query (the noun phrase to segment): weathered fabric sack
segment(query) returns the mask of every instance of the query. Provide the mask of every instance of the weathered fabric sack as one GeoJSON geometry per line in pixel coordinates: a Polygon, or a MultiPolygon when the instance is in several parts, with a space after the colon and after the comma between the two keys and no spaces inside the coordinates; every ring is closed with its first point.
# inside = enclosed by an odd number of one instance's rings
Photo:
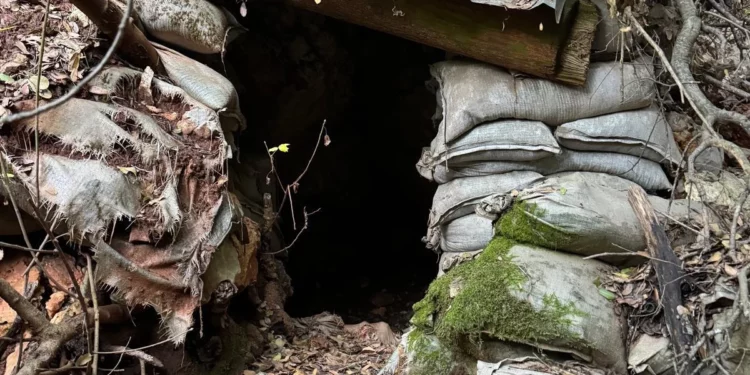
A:
{"type": "MultiPolygon", "coordinates": [[[[628,201],[628,190],[634,183],[617,177],[599,173],[574,172],[555,175],[520,192],[517,197],[498,195],[486,198],[476,208],[484,214],[501,214],[495,229],[499,235],[518,241],[586,256],[604,253],[624,253],[646,250],[645,235],[628,201]]],[[[682,220],[690,214],[700,215],[700,203],[676,200],[669,206],[669,200],[654,196],[648,197],[658,215],[666,214],[669,207],[669,216],[682,220]]],[[[616,265],[632,260],[633,256],[613,256],[600,259],[616,265]]]]}
{"type": "Polygon", "coordinates": [[[234,87],[228,79],[219,73],[205,65],[166,47],[153,43],[170,79],[193,98],[199,101],[208,107],[218,112],[221,119],[221,124],[226,134],[246,129],[246,123],[241,111],[238,96],[234,87]]]}
{"type": "Polygon", "coordinates": [[[497,236],[475,259],[458,264],[432,283],[426,297],[415,305],[413,323],[426,332],[434,332],[443,345],[462,348],[465,353],[480,353],[481,360],[491,362],[503,360],[481,349],[487,341],[498,341],[512,345],[517,344],[529,345],[550,352],[567,353],[583,361],[614,370],[618,373],[625,373],[626,364],[625,351],[620,322],[614,311],[613,303],[600,295],[596,281],[612,271],[610,266],[595,260],[585,260],[575,255],[514,242],[497,236]]]}
{"type": "MultiPolygon", "coordinates": [[[[440,249],[445,252],[469,252],[483,249],[494,235],[494,230],[491,218],[484,217],[475,214],[471,214],[454,220],[440,227],[440,249]]],[[[427,247],[434,250],[435,244],[428,243],[427,247]]]]}
{"type": "Polygon", "coordinates": [[[498,67],[471,61],[446,61],[435,64],[431,67],[431,73],[438,84],[437,95],[440,124],[438,132],[445,135],[446,142],[452,142],[479,124],[500,119],[522,119],[542,121],[548,125],[557,125],[579,119],[645,107],[651,104],[654,94],[652,65],[643,60],[622,64],[618,62],[590,64],[585,87],[572,87],[538,78],[520,77],[498,67]]]}
{"type": "Polygon", "coordinates": [[[446,145],[444,134],[440,132],[433,140],[430,148],[425,148],[417,166],[419,173],[429,179],[436,165],[440,164],[451,165],[456,164],[460,165],[476,161],[528,161],[535,160],[561,153],[561,151],[551,131],[544,123],[537,121],[515,120],[501,120],[480,125],[446,145]]]}
{"type": "Polygon", "coordinates": [[[450,221],[473,213],[476,205],[485,197],[495,194],[504,194],[516,189],[521,189],[543,178],[540,174],[534,172],[520,171],[472,178],[458,179],[439,186],[433,198],[433,203],[428,222],[428,231],[425,242],[439,243],[439,226],[450,221]]]}
{"type": "Polygon", "coordinates": [[[558,142],[564,147],[572,150],[609,152],[626,154],[645,158],[660,163],[668,162],[679,164],[681,158],[681,154],[673,136],[671,129],[664,116],[658,108],[653,106],[649,108],[616,113],[578,120],[564,124],[555,129],[555,136],[558,142]]]}
{"type": "Polygon", "coordinates": [[[224,46],[225,37],[229,23],[226,12],[206,0],[162,0],[158,1],[146,0],[134,0],[134,7],[141,23],[148,33],[161,40],[195,52],[209,54],[221,52],[224,46]]]}
{"type": "Polygon", "coordinates": [[[455,179],[478,176],[483,176],[512,171],[532,171],[545,175],[549,175],[562,172],[580,171],[605,173],[624,178],[637,183],[647,190],[666,190],[671,188],[671,183],[659,163],[635,156],[615,153],[575,151],[564,149],[561,154],[551,157],[528,162],[511,162],[507,161],[477,162],[469,163],[465,166],[446,166],[442,164],[436,165],[433,177],[436,182],[443,184],[455,179]]]}

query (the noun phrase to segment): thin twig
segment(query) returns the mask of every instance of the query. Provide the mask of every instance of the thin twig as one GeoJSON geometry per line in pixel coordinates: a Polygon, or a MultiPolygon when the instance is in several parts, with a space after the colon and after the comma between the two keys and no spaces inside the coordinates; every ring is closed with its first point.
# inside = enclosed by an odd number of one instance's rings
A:
{"type": "Polygon", "coordinates": [[[0,248],[6,248],[24,251],[36,253],[47,254],[56,254],[56,250],[44,250],[31,248],[13,244],[8,243],[0,241],[0,248]]]}
{"type": "Polygon", "coordinates": [[[644,29],[633,15],[629,7],[625,10],[625,14],[638,31],[644,38],[649,43],[659,56],[664,66],[670,74],[677,85],[679,87],[682,98],[686,98],[693,109],[699,117],[704,123],[709,124],[708,120],[705,118],[703,113],[698,108],[690,94],[686,89],[679,77],[672,66],[669,60],[663,51],[659,46],[644,29]]]}
{"type": "Polygon", "coordinates": [[[307,213],[306,208],[307,207],[303,207],[304,219],[304,225],[297,233],[293,241],[287,246],[275,252],[265,253],[263,255],[272,255],[280,253],[285,251],[289,249],[294,246],[294,245],[300,237],[302,233],[308,228],[308,218],[321,210],[320,207],[311,213],[307,213]]]}
{"type": "MultiPolygon", "coordinates": [[[[72,267],[69,263],[67,258],[55,235],[45,221],[38,206],[34,204],[30,205],[34,211],[38,221],[51,240],[72,283],[80,306],[82,311],[86,311],[87,305],[79,284],[72,267]]],[[[88,328],[90,325],[88,314],[82,314],[85,324],[85,329],[87,336],[87,343],[90,354],[90,349],[91,339],[88,334],[88,328]]]]}
{"type": "MultiPolygon", "coordinates": [[[[41,35],[41,42],[38,62],[36,82],[35,93],[35,109],[38,109],[41,89],[40,84],[43,71],[43,59],[46,43],[46,34],[50,9],[51,0],[46,2],[41,35]]],[[[40,204],[40,199],[39,168],[40,153],[39,152],[39,116],[35,115],[35,153],[36,161],[35,176],[36,198],[37,204],[40,204]]]]}
{"type": "Polygon", "coordinates": [[[133,0],[127,0],[123,17],[118,26],[117,32],[114,37],[112,43],[102,59],[92,70],[90,74],[85,77],[76,85],[72,89],[62,96],[42,106],[32,110],[6,116],[0,118],[0,125],[27,119],[33,117],[57,107],[63,104],[72,98],[96,76],[99,74],[112,57],[123,36],[123,33],[129,21],[133,5],[133,0]]]}
{"type": "MultiPolygon", "coordinates": [[[[112,351],[96,352],[96,354],[107,355],[112,355],[123,354],[142,351],[146,349],[152,348],[172,341],[173,339],[169,338],[159,342],[138,348],[130,349],[126,347],[122,350],[112,351]]],[[[192,331],[194,329],[189,328],[180,335],[186,334],[192,331]]]]}
{"type": "MultiPolygon", "coordinates": [[[[107,374],[107,375],[111,375],[114,371],[120,364],[125,354],[125,352],[121,352],[119,357],[118,360],[113,368],[114,369],[107,374]]],[[[129,337],[127,342],[126,343],[125,347],[127,347],[131,341],[132,337],[129,337]]],[[[101,354],[99,353],[98,353],[96,354],[101,354]]]]}
{"type": "Polygon", "coordinates": [[[100,332],[100,325],[97,294],[95,281],[94,280],[94,270],[92,264],[91,258],[87,253],[86,258],[88,271],[87,271],[90,288],[91,298],[93,304],[94,314],[94,342],[93,351],[92,370],[93,374],[97,374],[98,368],[99,355],[97,353],[99,348],[100,332]]]}

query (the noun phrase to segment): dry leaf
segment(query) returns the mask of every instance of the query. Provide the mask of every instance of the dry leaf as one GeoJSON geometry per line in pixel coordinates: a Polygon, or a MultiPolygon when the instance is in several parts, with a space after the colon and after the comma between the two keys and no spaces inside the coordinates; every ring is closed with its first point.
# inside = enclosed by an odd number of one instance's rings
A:
{"type": "Polygon", "coordinates": [[[331,139],[330,139],[329,135],[326,134],[324,137],[324,146],[329,146],[331,143],[331,139]]]}
{"type": "Polygon", "coordinates": [[[254,371],[248,370],[244,370],[243,373],[243,375],[256,375],[256,372],[254,371]]]}
{"type": "Polygon", "coordinates": [[[96,95],[109,95],[110,91],[106,89],[98,86],[90,86],[89,88],[89,92],[96,95]]]}
{"type": "Polygon", "coordinates": [[[44,187],[44,191],[50,195],[56,196],[57,194],[57,190],[53,187],[49,186],[45,188],[44,187]]]}
{"type": "Polygon", "coordinates": [[[321,0],[315,0],[316,5],[317,4],[320,4],[321,2],[321,0]]]}
{"type": "Polygon", "coordinates": [[[717,263],[721,261],[722,260],[722,256],[721,252],[714,252],[710,258],[709,258],[708,262],[713,263],[717,263]]]}
{"type": "Polygon", "coordinates": [[[739,271],[735,268],[727,264],[724,265],[724,270],[727,275],[732,276],[732,277],[737,276],[738,272],[739,271]]]}
{"type": "Polygon", "coordinates": [[[176,112],[172,112],[170,113],[166,113],[159,115],[169,121],[175,121],[178,117],[178,113],[176,112]]]}
{"type": "Polygon", "coordinates": [[[247,9],[244,0],[240,6],[240,13],[242,17],[246,17],[247,13],[247,9]]]}
{"type": "Polygon", "coordinates": [[[146,106],[149,111],[153,113],[161,113],[162,111],[162,110],[156,107],[151,105],[148,105],[146,106]]]}
{"type": "Polygon", "coordinates": [[[78,79],[78,72],[80,60],[80,53],[76,52],[72,57],[70,61],[69,66],[70,78],[72,82],[76,82],[78,79]]]}
{"type": "Polygon", "coordinates": [[[30,54],[28,50],[24,44],[20,41],[17,41],[14,45],[24,54],[30,54]]]}
{"type": "Polygon", "coordinates": [[[119,166],[117,167],[123,174],[128,175],[126,174],[131,173],[135,176],[137,175],[137,171],[135,167],[119,167],[119,166]]]}

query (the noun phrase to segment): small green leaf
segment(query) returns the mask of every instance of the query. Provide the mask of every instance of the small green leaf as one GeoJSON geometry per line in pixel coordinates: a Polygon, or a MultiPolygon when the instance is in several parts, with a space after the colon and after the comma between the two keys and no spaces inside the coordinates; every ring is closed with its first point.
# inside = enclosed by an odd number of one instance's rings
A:
{"type": "Polygon", "coordinates": [[[600,287],[602,283],[601,282],[600,278],[598,276],[594,281],[594,285],[598,288],[600,287]]]}
{"type": "Polygon", "coordinates": [[[289,151],[289,148],[290,144],[288,143],[284,143],[278,146],[279,151],[284,152],[286,152],[285,153],[289,151]]]}
{"type": "Polygon", "coordinates": [[[598,293],[608,300],[614,300],[616,297],[616,295],[610,291],[607,290],[603,288],[600,288],[598,293]]]}
{"type": "Polygon", "coordinates": [[[268,150],[271,153],[273,153],[279,150],[279,148],[277,147],[273,147],[268,150]]]}
{"type": "MultiPolygon", "coordinates": [[[[42,76],[39,79],[39,89],[42,91],[47,90],[49,87],[49,81],[46,77],[42,76]]],[[[37,86],[36,88],[38,76],[34,75],[34,76],[29,77],[28,81],[29,80],[30,87],[35,93],[37,90],[37,86]]]]}
{"type": "Polygon", "coordinates": [[[565,187],[561,187],[560,189],[560,193],[561,195],[565,195],[567,193],[567,189],[565,187]]]}
{"type": "Polygon", "coordinates": [[[75,363],[77,367],[81,367],[86,366],[90,363],[92,359],[92,355],[88,353],[85,353],[79,357],[78,358],[75,363]]]}
{"type": "Polygon", "coordinates": [[[1,73],[0,74],[0,81],[7,84],[11,84],[15,82],[15,80],[11,77],[5,74],[1,73]]]}

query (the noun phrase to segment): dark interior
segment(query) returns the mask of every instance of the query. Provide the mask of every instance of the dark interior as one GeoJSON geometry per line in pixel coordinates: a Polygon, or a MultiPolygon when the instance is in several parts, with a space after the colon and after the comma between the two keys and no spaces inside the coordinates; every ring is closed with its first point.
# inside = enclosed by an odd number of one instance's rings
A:
{"type": "MultiPolygon", "coordinates": [[[[283,143],[290,143],[290,153],[276,153],[275,163],[283,182],[288,185],[302,172],[309,161],[324,120],[331,145],[319,148],[293,199],[297,231],[293,229],[292,214],[288,204],[284,208],[281,225],[288,244],[304,224],[303,207],[309,212],[320,209],[309,221],[309,226],[288,253],[287,270],[293,280],[294,294],[287,303],[287,311],[294,316],[307,316],[324,311],[340,314],[345,321],[354,323],[364,320],[388,320],[398,325],[403,324],[411,304],[420,297],[437,272],[437,256],[421,243],[436,186],[420,177],[414,166],[423,147],[428,145],[435,133],[431,118],[435,110],[435,97],[424,85],[429,79],[429,65],[444,58],[444,52],[371,30],[281,5],[276,2],[257,1],[248,3],[247,17],[235,16],[250,31],[229,44],[224,59],[225,71],[237,88],[248,127],[237,142],[241,152],[265,156],[264,140],[270,147],[283,143]]],[[[235,4],[227,4],[229,9],[240,8],[235,4]]]]}

